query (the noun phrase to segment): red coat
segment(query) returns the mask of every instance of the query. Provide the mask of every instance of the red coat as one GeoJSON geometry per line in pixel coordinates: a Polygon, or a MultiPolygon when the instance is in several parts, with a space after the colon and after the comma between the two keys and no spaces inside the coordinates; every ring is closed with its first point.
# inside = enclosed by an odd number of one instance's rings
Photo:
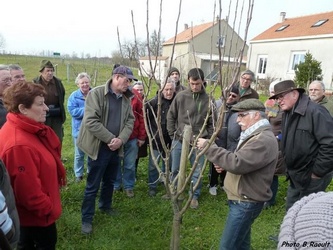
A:
{"type": "Polygon", "coordinates": [[[146,133],[143,115],[143,101],[141,95],[137,90],[133,89],[132,90],[132,91],[134,95],[131,100],[132,110],[135,117],[135,120],[133,130],[131,135],[128,139],[132,139],[136,138],[140,140],[145,141],[147,135],[146,133]]]}
{"type": "Polygon", "coordinates": [[[59,187],[60,185],[60,180],[64,180],[65,176],[65,171],[60,159],[60,152],[61,148],[59,139],[50,127],[18,114],[10,113],[7,116],[7,121],[0,131],[0,156],[3,160],[8,171],[14,193],[21,226],[47,226],[55,222],[60,216],[62,211],[59,187]]]}

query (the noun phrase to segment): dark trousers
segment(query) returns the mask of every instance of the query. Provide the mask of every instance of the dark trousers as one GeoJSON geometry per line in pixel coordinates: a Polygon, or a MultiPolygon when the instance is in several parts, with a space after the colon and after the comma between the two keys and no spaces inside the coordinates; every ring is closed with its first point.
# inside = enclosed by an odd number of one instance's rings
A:
{"type": "Polygon", "coordinates": [[[64,136],[63,127],[62,118],[60,117],[47,117],[45,123],[47,126],[51,127],[58,137],[61,143],[62,143],[63,137],[64,136]]]}
{"type": "Polygon", "coordinates": [[[312,193],[316,193],[321,191],[325,191],[332,179],[332,174],[328,174],[320,179],[316,179],[312,178],[310,183],[308,187],[305,189],[301,189],[303,190],[297,189],[291,182],[290,184],[287,191],[287,197],[286,210],[287,212],[291,206],[297,201],[301,199],[302,197],[310,195],[312,193]]]}
{"type": "Polygon", "coordinates": [[[32,250],[36,249],[41,250],[54,250],[56,249],[57,237],[57,233],[56,224],[54,223],[46,227],[25,227],[21,226],[20,229],[20,237],[19,242],[17,248],[17,250],[32,250]]]}
{"type": "Polygon", "coordinates": [[[92,160],[88,163],[89,173],[87,177],[87,181],[82,206],[82,223],[92,223],[95,212],[95,202],[99,189],[101,189],[100,194],[99,202],[98,206],[100,210],[106,211],[111,209],[114,185],[117,175],[118,168],[120,164],[120,160],[118,155],[118,151],[111,151],[108,146],[103,142],[99,151],[98,156],[96,160],[92,160]]]}
{"type": "Polygon", "coordinates": [[[220,173],[217,172],[213,164],[214,163],[210,163],[210,187],[218,186],[219,182],[219,176],[220,178],[220,185],[223,186],[224,186],[224,180],[226,175],[226,171],[224,171],[220,173]]]}

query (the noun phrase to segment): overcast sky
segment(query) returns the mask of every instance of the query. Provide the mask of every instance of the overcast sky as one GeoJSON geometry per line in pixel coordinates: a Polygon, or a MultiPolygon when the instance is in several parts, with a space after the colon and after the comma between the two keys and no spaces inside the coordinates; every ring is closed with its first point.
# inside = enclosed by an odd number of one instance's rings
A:
{"type": "MultiPolygon", "coordinates": [[[[75,51],[79,55],[88,53],[92,56],[110,56],[112,52],[118,49],[117,26],[119,29],[121,42],[134,40],[131,10],[133,10],[137,37],[143,40],[146,36],[147,0],[122,0],[118,1],[96,0],[64,0],[50,1],[36,0],[32,1],[21,0],[1,1],[0,32],[6,41],[5,50],[12,53],[32,53],[36,54],[41,51],[50,51],[71,54],[75,51]]],[[[333,11],[333,0],[254,0],[254,9],[248,35],[248,41],[279,21],[280,12],[285,11],[288,18],[324,12],[333,11]]],[[[218,0],[183,0],[180,19],[178,26],[178,32],[184,29],[184,24],[195,25],[214,20],[214,2],[218,6],[218,0]]],[[[162,35],[166,40],[174,36],[178,12],[179,0],[164,0],[162,5],[162,35]]],[[[160,0],[149,0],[149,32],[158,29],[160,0]]],[[[228,15],[228,6],[230,1],[233,7],[229,15],[229,23],[234,20],[236,0],[221,0],[222,4],[222,19],[228,15]]],[[[243,1],[248,5],[248,0],[239,0],[239,7],[237,13],[238,18],[236,23],[238,24],[243,1]]],[[[241,26],[240,35],[244,38],[244,28],[241,26]]],[[[248,6],[244,10],[245,16],[248,6]]]]}

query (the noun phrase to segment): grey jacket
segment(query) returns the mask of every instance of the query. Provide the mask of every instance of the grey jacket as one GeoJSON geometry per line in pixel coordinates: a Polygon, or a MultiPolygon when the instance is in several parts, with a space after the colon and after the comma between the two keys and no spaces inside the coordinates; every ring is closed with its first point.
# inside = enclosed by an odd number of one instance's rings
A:
{"type": "MultiPolygon", "coordinates": [[[[78,137],[77,142],[77,146],[91,158],[96,161],[101,143],[101,142],[108,143],[117,136],[113,134],[106,128],[109,114],[109,103],[108,99],[109,87],[113,82],[110,78],[105,85],[99,86],[91,90],[87,96],[86,101],[84,115],[78,137]]],[[[123,95],[122,100],[121,120],[116,122],[120,122],[120,133],[118,138],[122,140],[124,146],[132,132],[134,124],[134,116],[132,110],[130,97],[134,94],[128,89],[123,95]]],[[[119,150],[119,154],[122,155],[123,149],[119,150]]]]}

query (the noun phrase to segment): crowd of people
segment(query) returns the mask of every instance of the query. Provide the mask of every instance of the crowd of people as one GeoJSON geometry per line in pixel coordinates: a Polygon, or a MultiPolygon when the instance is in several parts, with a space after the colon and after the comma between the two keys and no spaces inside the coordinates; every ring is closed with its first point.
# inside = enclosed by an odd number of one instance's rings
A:
{"type": "MultiPolygon", "coordinates": [[[[74,157],[73,171],[76,182],[86,181],[81,210],[81,233],[88,235],[92,233],[97,193],[100,192],[98,203],[99,212],[109,216],[118,214],[112,205],[114,194],[123,190],[127,197],[133,199],[139,159],[148,156],[148,196],[157,196],[157,187],[166,173],[170,173],[170,181],[178,179],[183,143],[190,144],[189,165],[193,172],[191,182],[195,188],[189,190],[191,201],[189,205],[191,209],[199,209],[199,199],[203,185],[201,174],[206,159],[209,163],[209,194],[214,195],[220,190],[226,193],[229,209],[221,239],[219,249],[251,249],[251,226],[262,210],[275,205],[280,175],[286,176],[289,182],[286,198],[286,217],[281,227],[278,247],[287,246],[292,241],[288,224],[291,211],[298,211],[301,204],[313,203],[318,192],[321,200],[326,189],[332,180],[333,164],[333,137],[332,102],[325,95],[325,85],[320,81],[313,81],[309,86],[307,96],[305,89],[297,87],[293,80],[280,80],[272,82],[269,88],[270,95],[265,104],[259,100],[259,94],[251,87],[256,75],[250,70],[243,70],[238,81],[224,89],[221,97],[215,100],[207,93],[204,72],[199,68],[189,69],[187,76],[187,86],[182,84],[179,68],[170,67],[166,79],[152,99],[145,98],[145,85],[136,78],[129,67],[117,64],[113,68],[110,79],[103,85],[91,88],[91,77],[85,72],[79,73],[74,81],[78,88],[68,96],[67,109],[71,117],[74,157]],[[191,125],[193,141],[184,142],[184,128],[191,125]],[[217,130],[216,138],[211,138],[217,130]]],[[[60,217],[62,208],[59,188],[66,185],[66,172],[61,155],[62,140],[64,136],[63,125],[66,119],[65,98],[65,89],[60,79],[54,75],[54,67],[51,61],[42,59],[39,70],[40,75],[31,82],[27,81],[23,69],[18,65],[0,65],[0,167],[0,249],[56,249],[57,237],[56,221],[60,217]]],[[[329,237],[316,239],[318,244],[325,240],[333,242],[329,237]]],[[[300,238],[293,237],[294,243],[302,243],[300,238]]],[[[163,198],[171,198],[168,192],[163,198]]],[[[303,223],[299,220],[291,223],[303,223]]],[[[333,204],[331,196],[329,205],[333,204]]]]}

